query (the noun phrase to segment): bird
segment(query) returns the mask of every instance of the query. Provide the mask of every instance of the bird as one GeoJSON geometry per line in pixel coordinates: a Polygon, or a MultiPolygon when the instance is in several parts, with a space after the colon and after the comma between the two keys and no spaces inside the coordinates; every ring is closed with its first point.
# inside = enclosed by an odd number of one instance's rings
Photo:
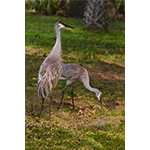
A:
{"type": "Polygon", "coordinates": [[[68,85],[72,84],[71,92],[72,102],[73,108],[74,110],[74,104],[73,93],[74,81],[75,83],[78,79],[81,83],[82,82],[86,89],[88,89],[90,91],[95,93],[96,95],[96,96],[100,102],[101,108],[102,106],[102,92],[101,92],[97,89],[96,88],[92,88],[89,84],[89,75],[87,70],[83,67],[79,65],[71,63],[66,63],[62,65],[62,73],[60,79],[61,80],[66,80],[66,85],[62,92],[62,97],[61,95],[60,103],[58,105],[58,109],[59,109],[62,102],[63,97],[66,89],[68,85]]]}
{"type": "Polygon", "coordinates": [[[50,102],[49,117],[50,119],[51,107],[51,103],[53,90],[57,84],[58,80],[59,81],[62,71],[62,64],[61,47],[61,40],[60,29],[65,27],[74,28],[68,25],[67,25],[61,21],[57,22],[56,22],[54,27],[56,34],[56,42],[52,50],[48,56],[46,58],[41,65],[39,70],[38,79],[37,89],[39,97],[42,98],[42,101],[40,113],[40,118],[41,116],[43,107],[44,99],[48,97],[48,96],[50,92],[50,102]]]}

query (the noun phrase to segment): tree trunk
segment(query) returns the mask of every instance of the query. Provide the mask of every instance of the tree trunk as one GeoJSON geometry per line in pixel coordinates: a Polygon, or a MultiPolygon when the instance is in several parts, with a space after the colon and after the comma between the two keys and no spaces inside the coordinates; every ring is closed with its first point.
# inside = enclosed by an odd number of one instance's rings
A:
{"type": "Polygon", "coordinates": [[[108,30],[108,19],[107,14],[108,4],[108,0],[87,0],[87,2],[85,8],[86,9],[84,13],[85,27],[85,29],[98,28],[102,29],[106,31],[108,30]]]}
{"type": "Polygon", "coordinates": [[[50,13],[50,0],[48,0],[47,3],[47,14],[49,17],[50,13]]]}

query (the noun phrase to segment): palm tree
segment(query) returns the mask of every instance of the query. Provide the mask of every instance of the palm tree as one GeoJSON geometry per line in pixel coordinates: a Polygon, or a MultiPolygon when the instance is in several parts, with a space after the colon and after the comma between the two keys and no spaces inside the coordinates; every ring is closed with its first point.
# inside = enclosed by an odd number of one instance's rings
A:
{"type": "Polygon", "coordinates": [[[108,4],[108,0],[87,0],[87,2],[85,8],[84,16],[85,26],[86,29],[95,28],[100,28],[106,31],[108,30],[108,21],[107,12],[108,4]]]}

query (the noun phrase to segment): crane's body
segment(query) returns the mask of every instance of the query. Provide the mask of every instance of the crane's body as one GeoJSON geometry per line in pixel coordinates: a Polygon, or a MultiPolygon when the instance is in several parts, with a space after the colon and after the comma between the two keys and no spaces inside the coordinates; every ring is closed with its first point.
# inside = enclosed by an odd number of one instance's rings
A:
{"type": "Polygon", "coordinates": [[[66,85],[62,93],[62,96],[59,104],[59,108],[62,102],[63,96],[68,85],[72,84],[71,94],[72,96],[73,110],[74,108],[73,92],[73,83],[77,81],[78,79],[81,83],[82,82],[86,89],[90,90],[90,91],[95,93],[97,97],[100,102],[100,103],[102,107],[102,103],[101,99],[102,97],[102,93],[97,89],[96,88],[92,88],[89,84],[89,78],[88,71],[83,67],[79,65],[70,63],[66,63],[68,64],[63,64],[62,69],[62,73],[60,79],[62,79],[66,80],[66,85]]]}
{"type": "MultiPolygon", "coordinates": [[[[51,93],[52,88],[54,88],[56,86],[59,79],[61,75],[62,71],[62,65],[61,50],[58,54],[53,52],[48,55],[48,56],[41,65],[40,68],[38,78],[38,91],[39,97],[43,98],[47,98],[47,97],[49,93],[50,91],[51,93]]],[[[57,49],[56,50],[57,52],[57,49]]]]}
{"type": "Polygon", "coordinates": [[[51,109],[52,91],[55,87],[60,78],[62,71],[62,65],[61,48],[61,44],[60,29],[64,27],[69,27],[74,28],[72,27],[67,25],[60,21],[55,24],[55,28],[56,34],[57,35],[56,42],[54,47],[50,53],[47,57],[43,62],[40,67],[38,77],[38,84],[37,88],[38,92],[40,98],[42,98],[42,101],[40,115],[41,116],[43,105],[44,99],[48,97],[48,96],[50,92],[50,104],[49,117],[50,115],[51,109]]]}

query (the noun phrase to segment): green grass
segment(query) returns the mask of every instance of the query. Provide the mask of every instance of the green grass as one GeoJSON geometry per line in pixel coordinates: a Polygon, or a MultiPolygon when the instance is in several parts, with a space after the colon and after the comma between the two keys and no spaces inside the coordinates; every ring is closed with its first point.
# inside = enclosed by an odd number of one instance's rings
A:
{"type": "Polygon", "coordinates": [[[26,144],[26,149],[87,149],[125,149],[125,111],[124,107],[125,95],[125,41],[125,23],[120,21],[110,22],[109,25],[109,33],[104,33],[103,31],[93,30],[84,30],[84,23],[82,19],[68,18],[53,16],[48,17],[46,16],[26,15],[25,20],[25,58],[26,62],[25,71],[25,83],[26,105],[25,103],[26,111],[26,122],[25,126],[26,144]],[[52,49],[55,43],[56,37],[54,29],[54,24],[60,20],[74,27],[74,29],[67,29],[68,32],[61,30],[62,56],[64,63],[74,63],[82,65],[88,70],[90,77],[90,82],[91,86],[99,89],[103,94],[103,106],[101,109],[99,102],[94,94],[84,88],[84,87],[79,81],[75,85],[74,89],[75,111],[72,110],[72,104],[70,92],[71,86],[67,88],[60,110],[57,110],[57,105],[61,97],[62,90],[65,86],[65,81],[59,81],[53,93],[52,112],[51,120],[49,120],[49,99],[46,99],[44,103],[44,108],[41,119],[38,118],[40,110],[41,100],[38,96],[36,88],[37,84],[39,67],[43,61],[52,49]]]}

